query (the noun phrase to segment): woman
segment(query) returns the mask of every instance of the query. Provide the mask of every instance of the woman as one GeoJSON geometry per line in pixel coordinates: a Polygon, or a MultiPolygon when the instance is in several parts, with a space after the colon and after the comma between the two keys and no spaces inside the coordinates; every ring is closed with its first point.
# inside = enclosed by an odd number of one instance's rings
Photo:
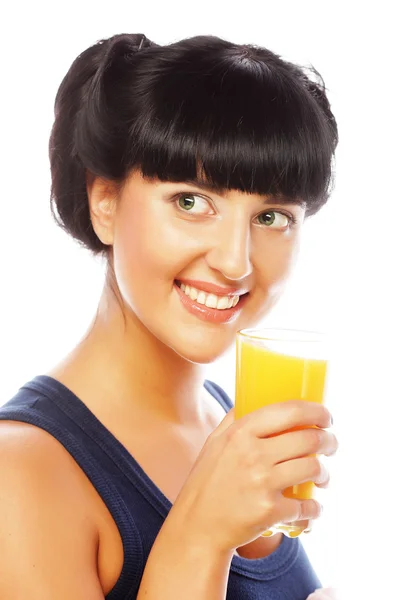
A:
{"type": "Polygon", "coordinates": [[[328,410],[315,404],[297,401],[271,406],[234,422],[231,401],[219,386],[204,380],[202,366],[216,359],[233,344],[237,330],[257,324],[278,301],[297,255],[303,220],[318,211],[328,199],[337,129],[321,79],[314,83],[303,70],[263,48],[233,44],[215,37],[201,36],[159,47],[141,35],[114,36],[89,48],[75,60],[58,90],[50,147],[53,212],[62,227],[89,250],[105,257],[107,269],[104,287],[95,316],[82,340],[60,364],[29,382],[0,410],[2,549],[1,598],[98,600],[146,599],[232,600],[286,598],[302,600],[321,586],[299,541],[280,536],[265,539],[259,535],[277,521],[313,520],[321,514],[318,502],[285,499],[280,492],[286,487],[309,479],[324,487],[330,477],[312,453],[331,455],[337,447],[328,410]],[[289,428],[309,424],[320,428],[285,433],[289,428]]]}

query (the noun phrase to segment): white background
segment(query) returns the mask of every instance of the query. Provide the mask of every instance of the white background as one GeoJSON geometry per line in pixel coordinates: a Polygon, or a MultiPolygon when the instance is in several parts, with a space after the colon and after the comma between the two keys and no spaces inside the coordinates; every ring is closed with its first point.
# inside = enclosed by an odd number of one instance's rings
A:
{"type": "MultiPolygon", "coordinates": [[[[399,46],[395,44],[394,2],[337,4],[330,2],[247,2],[236,5],[226,1],[193,3],[168,1],[159,6],[149,3],[88,1],[77,3],[24,3],[2,10],[1,21],[1,217],[1,284],[0,307],[1,405],[28,379],[47,370],[77,342],[93,315],[102,284],[102,268],[52,223],[49,208],[50,181],[47,148],[56,89],[76,55],[99,39],[123,32],[143,33],[159,44],[198,34],[215,34],[235,42],[260,44],[295,62],[313,65],[322,73],[339,127],[340,140],[336,164],[336,188],[329,204],[306,224],[301,256],[292,280],[281,303],[268,318],[268,325],[329,331],[334,336],[329,401],[341,447],[337,457],[328,461],[332,471],[332,487],[323,493],[324,515],[304,542],[313,563],[324,584],[338,584],[350,599],[397,597],[398,539],[398,408],[400,397],[398,384],[399,286],[399,123],[398,72],[399,46]]],[[[234,355],[230,353],[209,368],[208,376],[234,394],[234,355]]]]}

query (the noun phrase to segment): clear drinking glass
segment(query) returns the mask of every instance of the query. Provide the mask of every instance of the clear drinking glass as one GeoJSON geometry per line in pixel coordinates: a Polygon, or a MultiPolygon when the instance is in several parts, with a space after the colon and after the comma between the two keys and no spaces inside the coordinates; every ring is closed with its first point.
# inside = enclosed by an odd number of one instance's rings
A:
{"type": "MultiPolygon", "coordinates": [[[[235,418],[240,418],[247,414],[264,406],[290,400],[305,400],[323,404],[325,400],[328,365],[328,347],[326,335],[322,333],[284,329],[267,329],[248,329],[238,332],[236,340],[236,377],[235,418]]],[[[314,482],[306,482],[286,489],[283,492],[286,497],[304,500],[314,498],[315,488],[314,482]]],[[[290,537],[296,537],[307,529],[307,524],[277,523],[261,535],[268,536],[281,532],[290,537]]]]}

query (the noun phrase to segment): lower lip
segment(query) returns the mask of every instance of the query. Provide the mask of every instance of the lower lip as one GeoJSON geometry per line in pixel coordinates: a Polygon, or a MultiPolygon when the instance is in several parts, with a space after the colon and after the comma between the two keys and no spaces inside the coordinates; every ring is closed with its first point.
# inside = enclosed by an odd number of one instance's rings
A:
{"type": "Polygon", "coordinates": [[[245,294],[240,297],[238,304],[234,307],[227,309],[222,309],[222,310],[210,308],[194,301],[182,291],[178,284],[174,281],[174,286],[178,294],[183,305],[188,312],[201,319],[208,322],[221,324],[222,323],[227,323],[232,321],[237,317],[245,302],[248,294],[245,294]]]}

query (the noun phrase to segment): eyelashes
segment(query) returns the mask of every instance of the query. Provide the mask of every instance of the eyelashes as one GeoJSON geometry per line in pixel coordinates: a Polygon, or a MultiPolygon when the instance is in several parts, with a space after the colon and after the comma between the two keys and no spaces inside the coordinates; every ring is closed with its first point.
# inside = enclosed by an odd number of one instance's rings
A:
{"type": "MultiPolygon", "coordinates": [[[[213,216],[216,212],[211,201],[195,193],[189,192],[181,192],[172,199],[177,209],[182,213],[184,213],[191,217],[196,217],[213,216]]],[[[267,229],[285,231],[293,227],[298,224],[298,219],[292,214],[279,210],[270,209],[264,211],[256,216],[254,220],[256,225],[263,226],[267,229]]]]}
{"type": "MultiPolygon", "coordinates": [[[[183,193],[178,195],[176,201],[178,208],[185,212],[196,215],[201,214],[210,214],[211,207],[209,201],[195,194],[189,193],[183,193]],[[195,198],[201,201],[196,203],[195,198]],[[181,202],[182,199],[185,202],[181,202]],[[196,208],[196,204],[199,205],[196,208]],[[192,210],[193,208],[198,210],[192,210]],[[205,211],[202,209],[208,209],[205,211]]],[[[215,212],[212,210],[211,215],[215,212]]]]}

